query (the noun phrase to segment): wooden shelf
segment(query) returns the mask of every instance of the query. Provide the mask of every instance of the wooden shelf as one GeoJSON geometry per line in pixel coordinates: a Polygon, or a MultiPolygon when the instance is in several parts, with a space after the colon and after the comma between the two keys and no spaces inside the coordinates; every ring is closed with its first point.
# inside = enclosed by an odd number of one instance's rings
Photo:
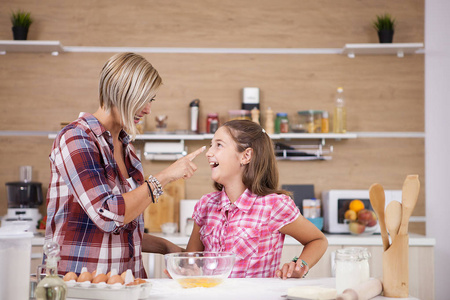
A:
{"type": "Polygon", "coordinates": [[[403,57],[405,54],[409,54],[422,53],[424,45],[423,43],[368,43],[366,44],[346,44],[343,49],[343,54],[347,54],[349,58],[353,58],[357,55],[390,55],[395,54],[399,57],[403,57]]]}
{"type": "Polygon", "coordinates": [[[15,52],[25,52],[34,53],[45,52],[50,53],[55,56],[64,51],[63,47],[59,41],[51,41],[29,40],[22,41],[14,40],[0,40],[0,54],[3,54],[15,52]]]}

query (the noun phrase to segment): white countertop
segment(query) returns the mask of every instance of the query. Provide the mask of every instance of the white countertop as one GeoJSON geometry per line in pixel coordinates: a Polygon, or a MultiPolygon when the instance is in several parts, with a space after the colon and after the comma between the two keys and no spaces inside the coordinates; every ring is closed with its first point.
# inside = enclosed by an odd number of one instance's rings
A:
{"type": "MultiPolygon", "coordinates": [[[[381,234],[375,234],[368,236],[356,236],[348,234],[325,234],[328,240],[329,246],[336,245],[347,245],[351,246],[355,245],[364,246],[382,246],[381,234]]],[[[411,233],[409,236],[409,246],[435,246],[436,242],[434,238],[430,238],[422,235],[411,233]]],[[[151,234],[165,238],[173,243],[182,246],[188,245],[189,236],[180,235],[180,234],[165,235],[161,233],[151,233],[151,234]]],[[[32,241],[32,245],[35,246],[43,245],[44,241],[44,237],[41,235],[36,235],[32,241]]],[[[290,236],[286,236],[285,240],[284,245],[299,245],[299,242],[290,236]]]]}
{"type": "MultiPolygon", "coordinates": [[[[283,280],[275,278],[250,278],[238,279],[234,278],[225,280],[222,284],[212,288],[200,288],[184,289],[175,281],[171,279],[153,279],[149,280],[152,284],[152,288],[148,300],[180,300],[178,299],[188,300],[192,299],[199,300],[205,299],[224,300],[251,300],[255,299],[262,300],[287,300],[288,298],[282,296],[287,294],[287,289],[296,286],[319,286],[333,288],[335,287],[335,278],[309,279],[293,279],[283,280]]],[[[395,299],[378,296],[372,299],[380,300],[387,299],[395,299]]],[[[81,298],[66,298],[69,300],[78,300],[81,298]]],[[[402,298],[410,300],[417,300],[417,298],[402,298]]]]}

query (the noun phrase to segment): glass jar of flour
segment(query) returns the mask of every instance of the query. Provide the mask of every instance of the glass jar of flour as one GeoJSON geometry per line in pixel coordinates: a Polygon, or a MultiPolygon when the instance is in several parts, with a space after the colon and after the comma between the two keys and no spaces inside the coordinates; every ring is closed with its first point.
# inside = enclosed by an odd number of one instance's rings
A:
{"type": "Polygon", "coordinates": [[[370,273],[368,260],[371,256],[370,252],[368,252],[367,248],[359,247],[353,247],[351,248],[347,248],[336,250],[335,262],[336,289],[338,294],[342,293],[345,289],[354,287],[369,280],[370,273]]]}

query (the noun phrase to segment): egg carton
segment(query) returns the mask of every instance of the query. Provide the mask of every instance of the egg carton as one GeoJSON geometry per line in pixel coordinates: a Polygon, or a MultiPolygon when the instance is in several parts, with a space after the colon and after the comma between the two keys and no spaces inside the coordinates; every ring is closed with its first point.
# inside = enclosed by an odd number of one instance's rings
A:
{"type": "Polygon", "coordinates": [[[139,285],[133,286],[98,284],[90,283],[92,284],[77,284],[72,286],[68,285],[67,290],[67,297],[70,298],[91,299],[106,300],[124,300],[122,299],[132,300],[145,299],[149,297],[152,286],[151,282],[147,282],[139,285]]]}

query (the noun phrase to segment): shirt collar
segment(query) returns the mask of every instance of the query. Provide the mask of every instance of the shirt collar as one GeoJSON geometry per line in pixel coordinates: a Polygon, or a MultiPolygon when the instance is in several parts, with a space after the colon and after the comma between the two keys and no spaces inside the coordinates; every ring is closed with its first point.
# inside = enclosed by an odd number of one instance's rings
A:
{"type": "Polygon", "coordinates": [[[258,196],[257,195],[252,193],[249,189],[246,189],[242,195],[232,204],[225,192],[225,188],[224,190],[223,188],[220,200],[221,202],[221,206],[223,210],[229,210],[231,205],[235,206],[240,210],[245,213],[248,213],[252,207],[258,196]]]}
{"type": "MultiPolygon", "coordinates": [[[[88,113],[83,113],[80,117],[80,119],[85,121],[89,127],[96,136],[100,136],[106,133],[107,131],[101,123],[92,114],[88,113]]],[[[119,140],[121,140],[123,144],[129,144],[129,143],[131,139],[129,135],[122,129],[119,134],[119,140]]]]}

